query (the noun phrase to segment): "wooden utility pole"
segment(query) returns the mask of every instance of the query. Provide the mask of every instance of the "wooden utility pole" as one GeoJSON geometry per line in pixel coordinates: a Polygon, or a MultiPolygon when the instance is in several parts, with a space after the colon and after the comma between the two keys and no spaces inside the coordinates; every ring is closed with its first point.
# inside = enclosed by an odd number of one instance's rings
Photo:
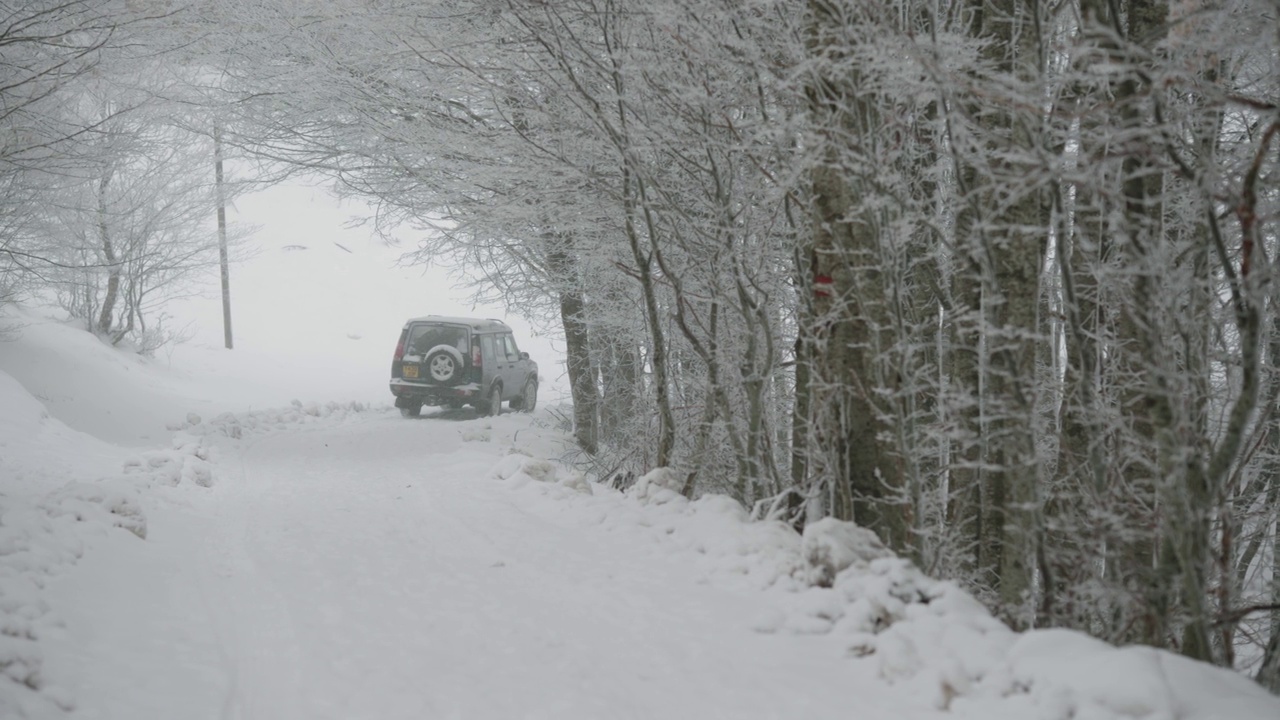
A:
{"type": "Polygon", "coordinates": [[[224,344],[227,349],[233,349],[233,342],[229,288],[228,246],[227,242],[223,162],[220,126],[215,122],[213,134],[215,158],[215,175],[221,283],[224,329],[224,344]]]}

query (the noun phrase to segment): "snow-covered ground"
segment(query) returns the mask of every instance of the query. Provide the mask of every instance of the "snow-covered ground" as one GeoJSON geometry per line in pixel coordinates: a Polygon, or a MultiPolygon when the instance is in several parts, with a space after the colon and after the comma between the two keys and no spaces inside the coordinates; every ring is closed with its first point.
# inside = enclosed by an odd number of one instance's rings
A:
{"type": "MultiPolygon", "coordinates": [[[[242,301],[264,303],[243,322],[243,343],[232,353],[220,349],[217,328],[153,360],[109,348],[84,331],[8,308],[0,329],[23,326],[0,344],[0,718],[350,720],[448,718],[796,718],[1056,720],[1277,720],[1280,702],[1241,676],[1145,648],[1116,649],[1072,632],[1013,634],[956,587],[925,577],[856,528],[828,520],[801,537],[782,525],[749,522],[743,509],[722,496],[686,502],[657,471],[623,493],[603,486],[559,462],[570,442],[549,409],[482,419],[468,408],[404,419],[390,406],[384,378],[395,331],[405,316],[435,311],[449,299],[402,304],[387,253],[370,244],[333,264],[315,249],[281,251],[296,239],[281,231],[237,274],[242,301]],[[344,288],[351,312],[339,314],[325,288],[344,288]],[[350,300],[362,286],[387,297],[361,305],[350,300]],[[316,290],[300,288],[292,271],[313,279],[316,290]],[[272,305],[271,285],[292,294],[272,305]]],[[[535,349],[549,387],[559,369],[535,349]]]]}

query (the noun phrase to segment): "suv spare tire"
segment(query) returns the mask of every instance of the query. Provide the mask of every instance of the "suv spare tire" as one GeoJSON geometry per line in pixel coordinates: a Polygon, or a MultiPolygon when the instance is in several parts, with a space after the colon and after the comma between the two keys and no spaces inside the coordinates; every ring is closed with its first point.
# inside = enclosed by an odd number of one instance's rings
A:
{"type": "Polygon", "coordinates": [[[461,380],[463,373],[463,361],[461,353],[454,347],[446,345],[437,345],[429,350],[425,356],[425,362],[428,378],[432,381],[443,384],[456,384],[461,380]]]}

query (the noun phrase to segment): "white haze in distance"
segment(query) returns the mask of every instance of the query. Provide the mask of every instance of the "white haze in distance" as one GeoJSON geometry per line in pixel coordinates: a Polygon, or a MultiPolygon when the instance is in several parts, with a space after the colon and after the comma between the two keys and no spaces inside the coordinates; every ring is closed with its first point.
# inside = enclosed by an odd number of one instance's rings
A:
{"type": "MultiPolygon", "coordinates": [[[[446,268],[435,266],[400,266],[399,256],[414,249],[414,237],[406,235],[401,247],[388,247],[369,227],[350,224],[372,212],[357,202],[341,201],[323,187],[294,182],[242,197],[228,211],[228,222],[249,229],[239,254],[247,256],[232,265],[230,284],[235,365],[244,368],[245,378],[270,378],[280,400],[392,402],[387,386],[389,365],[398,334],[406,318],[431,314],[493,317],[512,325],[518,344],[538,362],[541,375],[540,402],[555,402],[568,395],[561,338],[535,337],[529,323],[502,307],[470,305],[467,290],[455,288],[446,268]]],[[[200,354],[223,347],[222,311],[216,269],[194,297],[171,305],[169,326],[192,333],[189,342],[156,355],[179,370],[183,364],[201,367],[200,354]]]]}

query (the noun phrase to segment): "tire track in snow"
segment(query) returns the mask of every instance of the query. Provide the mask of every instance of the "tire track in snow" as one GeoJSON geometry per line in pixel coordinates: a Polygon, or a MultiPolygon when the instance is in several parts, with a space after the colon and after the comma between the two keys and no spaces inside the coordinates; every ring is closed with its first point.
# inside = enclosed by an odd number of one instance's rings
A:
{"type": "Polygon", "coordinates": [[[235,470],[222,478],[231,488],[230,498],[220,492],[208,544],[202,546],[202,596],[221,643],[223,661],[228,680],[220,717],[229,720],[264,720],[297,716],[300,698],[298,643],[293,628],[293,621],[283,597],[258,569],[249,550],[248,511],[255,507],[252,498],[241,493],[254,488],[246,482],[243,455],[236,459],[235,470]]]}
{"type": "MultiPolygon", "coordinates": [[[[252,566],[235,589],[279,598],[284,607],[268,610],[289,620],[291,632],[236,639],[241,647],[265,657],[296,656],[296,678],[283,681],[275,698],[279,669],[244,661],[237,676],[260,675],[256,689],[239,688],[244,719],[269,706],[280,720],[435,718],[722,718],[841,717],[832,695],[858,700],[831,639],[758,635],[749,629],[764,600],[700,583],[702,575],[670,557],[642,531],[602,532],[558,514],[560,510],[487,477],[505,449],[501,438],[530,421],[524,415],[460,422],[435,420],[409,422],[383,414],[335,427],[272,435],[242,450],[243,476],[222,482],[224,515],[241,512],[243,535],[224,533],[234,568],[252,566]],[[787,693],[776,690],[780,677],[786,677],[787,693]],[[499,439],[466,443],[466,437],[499,439]],[[493,433],[474,432],[490,423],[493,433]]],[[[244,622],[251,629],[275,624],[258,617],[244,622]]],[[[239,612],[250,612],[262,599],[242,602],[239,612]]]]}

